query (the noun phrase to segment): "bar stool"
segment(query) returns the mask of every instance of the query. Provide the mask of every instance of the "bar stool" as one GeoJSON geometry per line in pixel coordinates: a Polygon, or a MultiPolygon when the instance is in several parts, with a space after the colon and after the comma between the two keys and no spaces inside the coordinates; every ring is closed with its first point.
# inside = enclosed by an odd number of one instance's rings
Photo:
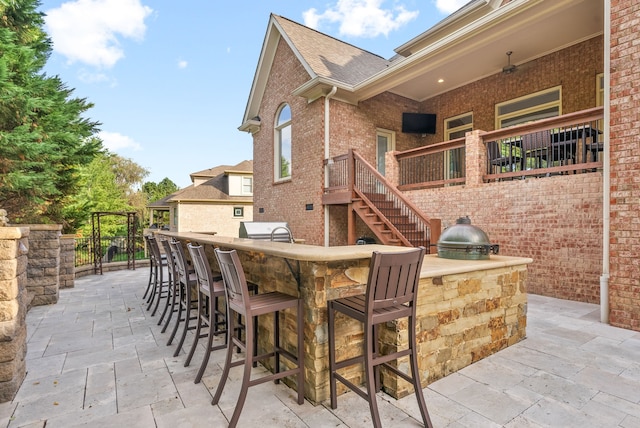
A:
{"type": "Polygon", "coordinates": [[[381,365],[413,385],[424,425],[431,428],[432,424],[426,407],[419,376],[416,345],[416,307],[415,300],[425,248],[421,247],[400,252],[388,253],[373,252],[371,261],[366,294],[328,301],[328,331],[331,409],[337,408],[336,379],[368,401],[374,426],[379,428],[381,425],[375,393],[381,389],[379,371],[381,365]],[[364,350],[363,355],[336,362],[335,311],[353,318],[364,324],[364,350]],[[400,318],[408,318],[408,349],[398,351],[385,355],[379,355],[378,334],[378,325],[400,318]],[[359,363],[364,363],[365,373],[365,391],[338,373],[337,370],[359,363]],[[412,377],[390,365],[389,361],[409,355],[412,377]]]}
{"type": "Polygon", "coordinates": [[[226,307],[224,311],[220,310],[219,306],[220,300],[225,297],[225,291],[221,276],[213,278],[208,261],[205,256],[204,262],[194,257],[191,251],[191,244],[189,244],[191,258],[194,264],[196,278],[197,300],[197,312],[194,339],[184,364],[185,368],[189,365],[196,350],[199,339],[207,337],[207,342],[204,356],[194,382],[196,384],[200,382],[209,360],[211,352],[217,350],[226,348],[228,341],[227,329],[228,325],[226,307]],[[226,337],[223,344],[213,346],[213,341],[214,337],[222,334],[226,337]],[[207,333],[202,333],[204,327],[207,333]]]}
{"type": "Polygon", "coordinates": [[[150,310],[152,306],[155,306],[150,316],[155,316],[161,299],[167,296],[169,284],[171,278],[164,279],[164,270],[167,265],[166,257],[162,257],[157,240],[158,239],[151,235],[146,238],[150,249],[150,262],[153,266],[153,282],[152,289],[147,301],[148,305],[146,310],[150,310]]]}
{"type": "MultiPolygon", "coordinates": [[[[224,280],[229,324],[229,331],[234,331],[234,317],[230,314],[235,313],[245,316],[245,342],[233,334],[229,339],[224,369],[212,402],[213,406],[218,403],[228,377],[230,368],[239,365],[244,365],[243,379],[239,396],[232,416],[229,423],[230,428],[236,426],[246,399],[249,387],[272,380],[278,383],[279,379],[296,374],[297,380],[298,404],[304,404],[304,350],[303,339],[304,332],[302,299],[279,292],[271,292],[253,295],[249,294],[246,278],[236,251],[223,251],[215,248],[216,257],[224,280]],[[291,308],[297,308],[297,356],[291,353],[281,347],[279,328],[279,312],[291,308]],[[258,316],[274,313],[274,347],[272,351],[259,355],[254,354],[254,338],[257,333],[254,322],[258,316]],[[271,357],[275,359],[274,365],[275,373],[251,380],[251,370],[254,363],[271,357]],[[231,362],[234,345],[244,349],[244,359],[231,362]],[[281,355],[297,366],[280,372],[280,359],[281,355]]],[[[203,248],[189,245],[189,250],[194,260],[203,265],[205,259],[203,248]]]]}
{"type": "Polygon", "coordinates": [[[173,239],[169,242],[171,253],[176,263],[180,293],[177,321],[167,343],[167,347],[171,344],[179,328],[180,323],[184,322],[181,335],[173,357],[177,357],[181,350],[187,335],[188,331],[193,330],[197,327],[190,322],[197,320],[197,313],[193,314],[197,309],[197,296],[195,289],[197,281],[195,272],[187,267],[187,263],[184,251],[180,241],[173,239]]]}
{"type": "Polygon", "coordinates": [[[169,286],[169,297],[167,298],[165,307],[158,323],[160,326],[166,314],[167,317],[161,330],[161,333],[165,333],[169,325],[174,313],[178,312],[177,304],[179,306],[180,292],[180,281],[175,259],[172,254],[169,242],[167,239],[161,239],[160,241],[164,249],[164,252],[166,256],[168,269],[171,280],[169,286]]]}

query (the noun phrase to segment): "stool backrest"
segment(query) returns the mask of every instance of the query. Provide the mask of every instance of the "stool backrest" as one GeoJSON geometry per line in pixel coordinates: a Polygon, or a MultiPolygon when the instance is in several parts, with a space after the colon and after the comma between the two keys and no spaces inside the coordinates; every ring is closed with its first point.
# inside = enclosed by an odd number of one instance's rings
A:
{"type": "Polygon", "coordinates": [[[183,248],[179,240],[171,239],[169,245],[171,250],[171,254],[175,261],[176,267],[177,272],[180,280],[184,285],[188,284],[188,277],[186,265],[186,259],[183,248]]]}
{"type": "Polygon", "coordinates": [[[419,247],[400,252],[388,253],[373,252],[370,267],[366,296],[367,311],[413,302],[420,276],[420,272],[425,253],[425,247],[419,247]]]}
{"type": "Polygon", "coordinates": [[[157,241],[157,237],[150,235],[147,237],[147,241],[151,251],[150,254],[151,263],[158,264],[161,262],[161,256],[159,248],[157,241]]]}
{"type": "Polygon", "coordinates": [[[235,250],[224,251],[216,247],[215,252],[225,287],[226,297],[228,304],[237,312],[244,313],[246,310],[246,304],[249,300],[249,293],[245,275],[238,254],[235,250]]]}
{"type": "Polygon", "coordinates": [[[189,243],[187,246],[193,263],[197,279],[199,286],[204,286],[208,288],[213,292],[213,279],[209,263],[203,245],[196,245],[189,243]]]}
{"type": "Polygon", "coordinates": [[[167,256],[167,261],[170,272],[174,279],[175,280],[179,274],[177,268],[177,263],[174,256],[173,252],[170,246],[170,241],[166,239],[159,240],[162,245],[167,256]]]}

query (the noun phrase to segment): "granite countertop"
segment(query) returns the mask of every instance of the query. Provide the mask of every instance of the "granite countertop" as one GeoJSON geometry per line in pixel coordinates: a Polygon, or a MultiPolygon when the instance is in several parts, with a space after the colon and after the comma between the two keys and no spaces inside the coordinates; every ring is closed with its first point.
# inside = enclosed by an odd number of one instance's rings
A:
{"type": "MultiPolygon", "coordinates": [[[[388,252],[404,251],[406,247],[389,246],[376,244],[366,245],[333,246],[327,247],[294,243],[277,242],[186,232],[179,232],[159,231],[160,234],[178,239],[247,251],[258,251],[275,256],[293,260],[304,261],[327,262],[345,260],[369,259],[373,251],[388,252]]],[[[487,260],[457,260],[440,258],[436,255],[426,255],[421,272],[421,277],[431,277],[498,268],[533,263],[532,259],[528,258],[493,255],[487,260]]]]}

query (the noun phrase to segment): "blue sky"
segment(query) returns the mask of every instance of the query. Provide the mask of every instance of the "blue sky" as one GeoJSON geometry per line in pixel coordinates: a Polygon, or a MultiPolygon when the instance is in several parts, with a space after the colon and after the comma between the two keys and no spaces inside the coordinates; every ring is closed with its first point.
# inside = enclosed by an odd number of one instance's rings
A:
{"type": "Polygon", "coordinates": [[[45,68],[46,74],[59,76],[74,92],[74,97],[85,98],[95,105],[85,116],[102,124],[100,137],[109,150],[134,161],[149,171],[145,181],[158,182],[167,177],[182,188],[192,184],[188,174],[220,165],[234,165],[253,156],[251,135],[237,130],[241,123],[267,26],[270,13],[275,13],[387,58],[394,56],[393,49],[410,40],[465,4],[468,0],[274,0],[270,1],[256,0],[42,0],[40,10],[46,14],[46,29],[53,42],[53,52],[45,68]]]}

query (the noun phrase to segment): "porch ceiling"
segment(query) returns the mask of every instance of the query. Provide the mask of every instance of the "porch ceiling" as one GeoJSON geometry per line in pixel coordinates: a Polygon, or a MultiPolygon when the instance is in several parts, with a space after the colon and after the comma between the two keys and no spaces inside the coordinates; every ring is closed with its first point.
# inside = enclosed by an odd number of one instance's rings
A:
{"type": "Polygon", "coordinates": [[[420,51],[398,62],[387,69],[355,87],[353,93],[348,97],[357,102],[387,91],[415,100],[421,101],[493,74],[499,73],[507,63],[506,51],[512,51],[511,64],[519,65],[588,39],[603,33],[604,23],[603,0],[529,0],[528,2],[516,1],[502,7],[420,51]]]}

